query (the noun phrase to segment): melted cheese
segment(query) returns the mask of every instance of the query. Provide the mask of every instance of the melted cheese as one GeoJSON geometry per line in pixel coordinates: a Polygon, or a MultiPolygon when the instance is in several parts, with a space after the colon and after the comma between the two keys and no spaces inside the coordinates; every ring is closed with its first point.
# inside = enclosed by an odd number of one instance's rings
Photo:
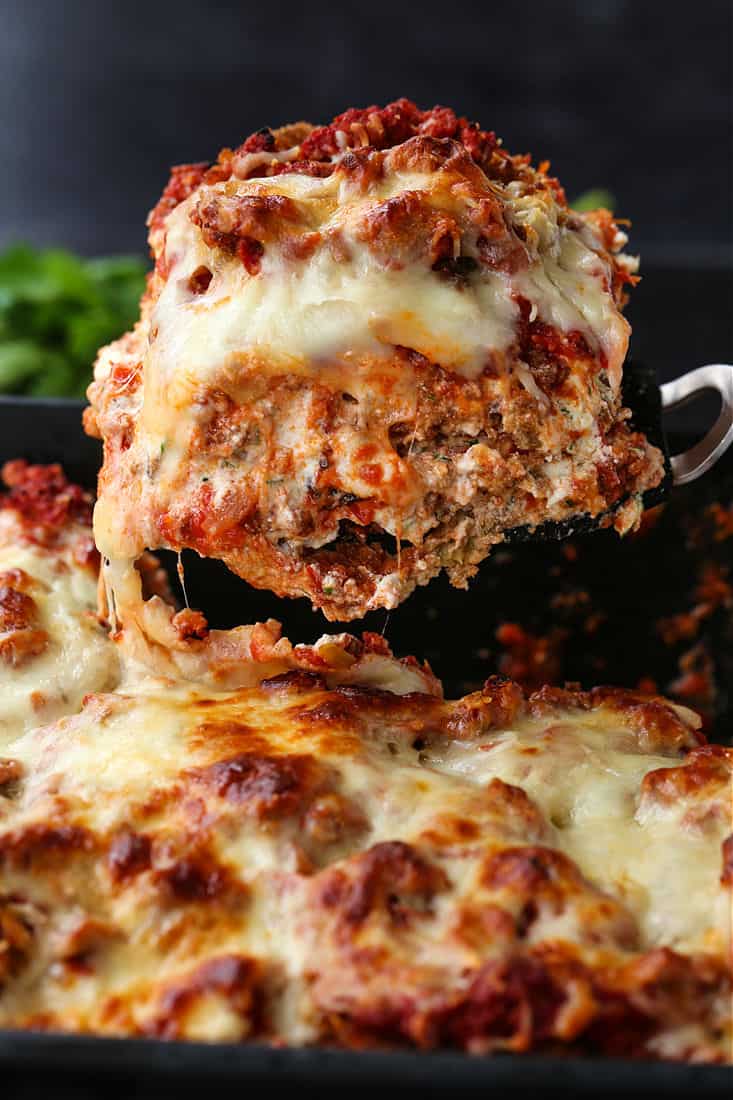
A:
{"type": "Polygon", "coordinates": [[[627,904],[637,919],[645,947],[666,945],[681,951],[710,950],[724,955],[731,941],[731,897],[717,887],[720,874],[720,846],[704,828],[681,829],[673,814],[645,815],[640,805],[640,786],[647,772],[671,766],[668,756],[640,754],[631,741],[610,731],[605,714],[595,717],[567,715],[548,730],[536,723],[492,734],[488,743],[457,746],[435,760],[437,769],[483,784],[496,774],[509,783],[521,786],[541,807],[553,825],[554,844],[579,864],[586,874],[627,904]]]}
{"type": "MultiPolygon", "coordinates": [[[[592,709],[543,703],[541,708],[518,707],[503,725],[480,716],[492,693],[456,703],[293,679],[230,692],[134,673],[119,693],[89,697],[81,713],[25,734],[7,748],[25,777],[9,799],[0,797],[0,863],[10,965],[0,997],[0,1026],[25,1026],[36,1018],[67,1029],[233,1041],[263,1035],[292,1043],[349,1041],[350,1028],[370,1042],[386,1027],[403,1040],[420,1041],[421,1018],[435,1020],[423,1041],[431,1046],[479,977],[505,965],[570,967],[554,1038],[578,1042],[602,1006],[583,981],[632,997],[649,1017],[649,1037],[641,1030],[637,1052],[703,1059],[724,1056],[730,1042],[723,963],[730,941],[730,895],[721,884],[721,842],[730,828],[730,791],[724,784],[705,794],[707,813],[697,825],[671,812],[642,781],[658,768],[686,770],[679,748],[697,740],[689,712],[663,712],[671,734],[650,731],[651,752],[644,749],[636,711],[597,703],[592,709]],[[706,1002],[685,1000],[664,1008],[664,977],[654,1000],[655,972],[685,966],[706,1002]],[[346,1031],[330,1031],[336,1013],[346,1031]],[[17,937],[19,915],[30,935],[17,937]]],[[[506,1042],[489,1017],[460,1041],[472,1049],[489,1049],[506,1042]]],[[[702,804],[696,779],[691,784],[686,809],[702,804]]]]}
{"type": "Polygon", "coordinates": [[[517,290],[536,307],[541,320],[564,332],[578,331],[590,337],[593,343],[602,348],[612,367],[612,380],[615,387],[619,386],[621,375],[620,366],[625,356],[629,341],[630,325],[618,311],[611,295],[601,288],[609,283],[609,266],[587,242],[587,231],[566,231],[557,233],[556,243],[541,260],[517,276],[517,290]]]}
{"type": "MultiPolygon", "coordinates": [[[[349,259],[336,262],[326,246],[319,248],[310,260],[286,260],[276,246],[266,250],[260,274],[251,277],[238,259],[224,260],[204,243],[199,229],[189,221],[193,197],[170,214],[165,257],[173,269],[152,315],[159,334],[149,354],[148,369],[170,386],[170,404],[181,407],[194,388],[215,380],[233,356],[250,354],[273,373],[331,361],[349,353],[391,356],[394,344],[414,348],[430,360],[469,377],[481,372],[491,351],[503,351],[514,337],[517,308],[511,297],[508,279],[489,273],[462,289],[441,278],[421,261],[391,271],[376,262],[368,247],[349,232],[349,219],[355,214],[353,201],[338,209],[337,178],[304,181],[295,175],[274,180],[238,185],[242,195],[255,190],[299,198],[307,210],[310,201],[325,221],[317,226],[332,231],[340,225],[349,259]],[[204,301],[193,298],[187,287],[189,276],[201,265],[211,266],[215,274],[204,301]]],[[[376,195],[368,201],[375,206],[382,196],[376,195]]]]}
{"type": "MultiPolygon", "coordinates": [[[[444,368],[469,378],[478,376],[491,356],[505,351],[515,338],[519,314],[514,295],[523,294],[541,319],[564,331],[580,330],[614,363],[617,384],[628,338],[628,326],[619,313],[608,288],[610,271],[588,226],[576,229],[558,225],[557,209],[549,197],[534,199],[532,225],[540,244],[527,272],[512,276],[485,270],[462,286],[442,278],[420,259],[389,268],[378,262],[367,244],[356,236],[353,229],[370,209],[404,191],[421,191],[441,209],[441,177],[395,172],[362,195],[337,173],[323,180],[293,175],[262,180],[220,184],[209,189],[213,195],[277,195],[296,201],[304,222],[313,232],[338,233],[345,253],[337,262],[325,241],[308,259],[295,260],[275,244],[266,247],[259,274],[250,276],[241,262],[207,246],[190,216],[199,192],[177,207],[167,218],[165,256],[170,273],[151,316],[155,339],[146,355],[146,429],[158,445],[200,388],[218,385],[230,364],[251,362],[253,369],[273,372],[313,370],[348,355],[392,356],[395,344],[411,348],[444,368]],[[202,265],[214,273],[208,291],[201,297],[191,294],[188,278],[202,265]]],[[[528,225],[517,212],[516,224],[528,225]]]]}
{"type": "Polygon", "coordinates": [[[0,713],[0,756],[9,741],[20,731],[78,710],[85,693],[113,688],[118,678],[118,657],[96,615],[97,581],[91,568],[74,565],[70,555],[30,544],[0,545],[0,573],[20,569],[31,579],[36,615],[35,627],[48,635],[47,642],[42,651],[17,665],[0,660],[0,692],[3,698],[0,713]]]}

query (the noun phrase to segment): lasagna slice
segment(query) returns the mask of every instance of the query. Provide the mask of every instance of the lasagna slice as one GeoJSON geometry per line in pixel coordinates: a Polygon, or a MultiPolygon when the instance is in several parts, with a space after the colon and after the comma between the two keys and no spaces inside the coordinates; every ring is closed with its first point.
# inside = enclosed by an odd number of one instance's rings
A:
{"type": "Polygon", "coordinates": [[[293,669],[232,692],[186,682],[133,676],[119,692],[87,695],[81,713],[24,734],[8,747],[10,781],[0,780],[0,1027],[227,1041],[257,1040],[301,1045],[450,1047],[475,1052],[546,1050],[719,1062],[731,1059],[730,935],[733,868],[730,749],[705,744],[693,713],[663,700],[610,689],[586,693],[545,689],[527,698],[512,682],[494,680],[464,699],[446,703],[437,689],[416,691],[408,669],[385,655],[389,690],[333,670],[293,669]]]}
{"type": "Polygon", "coordinates": [[[149,220],[154,267],[135,330],[99,353],[85,427],[105,441],[94,529],[110,581],[147,548],[190,549],[221,560],[252,584],[285,596],[305,596],[330,619],[351,620],[374,608],[393,607],[444,569],[453,584],[463,587],[506,530],[590,514],[625,531],[640,518],[643,492],[662,480],[662,455],[631,427],[620,394],[630,326],[620,313],[636,262],[620,251],[626,239],[609,212],[575,213],[545,164],[508,153],[494,134],[440,106],[426,112],[401,99],[382,109],[350,110],[322,128],[303,124],[255,133],[235,150],[223,149],[215,163],[178,166],[149,220]]]}
{"type": "MultiPolygon", "coordinates": [[[[2,478],[8,491],[0,493],[0,741],[0,758],[7,744],[23,730],[79,709],[84,694],[117,686],[118,656],[97,616],[97,588],[99,557],[94,545],[91,528],[92,506],[91,496],[67,480],[59,466],[32,466],[19,459],[2,467],[2,478]]],[[[0,759],[0,782],[5,762],[0,759]]]]}

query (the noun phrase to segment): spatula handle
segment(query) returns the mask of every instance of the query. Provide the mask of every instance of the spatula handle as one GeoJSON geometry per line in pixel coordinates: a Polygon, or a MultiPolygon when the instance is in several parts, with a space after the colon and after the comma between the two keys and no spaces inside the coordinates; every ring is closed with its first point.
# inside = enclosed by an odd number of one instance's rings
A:
{"type": "Polygon", "coordinates": [[[721,398],[721,409],[715,422],[702,440],[686,451],[670,457],[674,484],[679,485],[696,480],[714,465],[733,442],[733,365],[723,364],[713,364],[700,367],[660,386],[663,410],[670,410],[686,404],[705,390],[716,390],[721,398]]]}

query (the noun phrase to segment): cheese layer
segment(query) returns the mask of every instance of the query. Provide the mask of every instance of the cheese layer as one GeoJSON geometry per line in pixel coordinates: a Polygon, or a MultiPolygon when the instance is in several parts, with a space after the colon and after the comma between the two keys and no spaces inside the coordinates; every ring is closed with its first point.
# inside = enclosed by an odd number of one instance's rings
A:
{"type": "Polygon", "coordinates": [[[483,691],[451,704],[431,695],[405,695],[295,670],[233,693],[134,674],[117,693],[89,696],[79,714],[24,734],[7,748],[15,776],[0,795],[0,1025],[214,1040],[272,1039],[295,1043],[451,1045],[477,1051],[555,1046],[697,1060],[730,1058],[730,938],[731,750],[701,745],[693,714],[660,701],[611,690],[585,695],[544,690],[527,700],[509,682],[489,682],[483,691]]]}
{"type": "Polygon", "coordinates": [[[59,466],[30,466],[21,460],[6,464],[1,474],[10,491],[0,494],[0,758],[8,742],[24,730],[78,710],[86,692],[115,688],[119,678],[118,654],[97,614],[98,569],[99,559],[91,537],[91,498],[77,486],[68,483],[59,466]]]}

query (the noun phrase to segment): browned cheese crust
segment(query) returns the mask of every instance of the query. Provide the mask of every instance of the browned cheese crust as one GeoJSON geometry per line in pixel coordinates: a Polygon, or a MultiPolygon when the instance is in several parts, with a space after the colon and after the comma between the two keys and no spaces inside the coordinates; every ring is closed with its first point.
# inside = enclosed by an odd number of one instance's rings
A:
{"type": "Polygon", "coordinates": [[[26,734],[9,747],[0,770],[0,1025],[122,1035],[370,1046],[454,1047],[474,1052],[560,1050],[706,1061],[730,1059],[731,750],[705,745],[693,713],[656,698],[610,689],[583,692],[545,689],[527,698],[511,681],[489,681],[481,692],[446,703],[434,689],[400,695],[301,667],[236,692],[220,692],[162,679],[86,699],[80,714],[26,734]]]}

